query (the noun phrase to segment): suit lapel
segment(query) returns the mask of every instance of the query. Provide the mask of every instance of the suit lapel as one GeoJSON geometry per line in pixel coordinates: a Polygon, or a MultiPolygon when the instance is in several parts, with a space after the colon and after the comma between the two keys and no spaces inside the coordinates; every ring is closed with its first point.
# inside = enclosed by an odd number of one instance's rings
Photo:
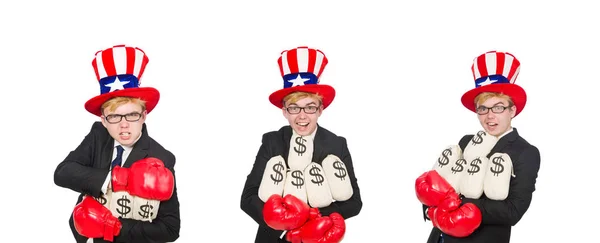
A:
{"type": "Polygon", "coordinates": [[[147,151],[148,149],[150,140],[147,132],[146,125],[147,124],[143,124],[142,133],[142,134],[139,140],[137,141],[127,159],[123,165],[123,167],[128,168],[131,166],[133,162],[137,161],[146,157],[148,153],[147,151]]]}
{"type": "Polygon", "coordinates": [[[324,158],[324,145],[326,144],[324,140],[323,132],[323,128],[322,128],[317,125],[318,126],[317,131],[314,137],[314,146],[313,151],[312,162],[314,162],[319,161],[316,163],[321,164],[321,160],[322,162],[324,158]]]}
{"type": "Polygon", "coordinates": [[[494,154],[494,153],[503,151],[504,148],[509,144],[516,140],[518,136],[519,136],[516,128],[513,128],[513,131],[508,134],[507,134],[498,141],[487,156],[488,158],[494,154]]]}
{"type": "Polygon", "coordinates": [[[102,152],[100,156],[100,168],[104,168],[109,169],[111,165],[112,161],[112,157],[114,150],[114,139],[108,135],[110,139],[107,139],[107,142],[103,145],[102,152]]]}

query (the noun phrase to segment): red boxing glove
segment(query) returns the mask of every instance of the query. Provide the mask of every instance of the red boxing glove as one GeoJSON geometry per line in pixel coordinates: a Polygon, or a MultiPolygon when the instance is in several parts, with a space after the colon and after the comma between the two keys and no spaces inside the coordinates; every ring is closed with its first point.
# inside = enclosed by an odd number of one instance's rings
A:
{"type": "Polygon", "coordinates": [[[138,160],[131,166],[129,170],[127,190],[132,196],[136,196],[147,199],[162,201],[168,200],[172,196],[174,189],[174,175],[169,169],[165,167],[162,161],[156,158],[151,157],[138,160]]]}
{"type": "Polygon", "coordinates": [[[127,187],[129,178],[130,170],[129,168],[124,168],[120,166],[116,165],[112,170],[111,181],[112,192],[124,191],[128,191],[127,187]]]}
{"type": "Polygon", "coordinates": [[[339,213],[335,212],[327,216],[321,217],[321,216],[311,219],[298,230],[290,233],[286,238],[289,241],[296,243],[296,242],[309,243],[336,243],[341,242],[344,237],[346,228],[344,218],[339,213]],[[299,237],[302,241],[297,241],[299,237]]]}
{"type": "Polygon", "coordinates": [[[433,216],[435,220],[431,219],[437,226],[440,230],[446,234],[456,237],[465,237],[470,235],[481,225],[482,215],[480,211],[477,206],[471,203],[466,203],[457,209],[450,211],[446,211],[438,209],[435,209],[433,216]]]}
{"type": "MultiPolygon", "coordinates": [[[[302,243],[301,232],[302,227],[301,227],[290,230],[286,235],[286,240],[293,243],[302,243]]],[[[318,208],[310,208],[309,210],[309,214],[308,221],[318,218],[322,217],[318,208]]]]}
{"type": "Polygon", "coordinates": [[[309,210],[310,208],[307,203],[290,194],[289,194],[284,197],[278,194],[273,194],[265,203],[263,209],[263,217],[266,224],[270,227],[276,230],[291,230],[301,226],[309,219],[309,210]]]}
{"type": "Polygon", "coordinates": [[[422,175],[418,177],[415,183],[416,194],[419,201],[423,204],[430,207],[437,207],[446,211],[455,209],[459,207],[461,203],[461,201],[458,195],[452,186],[441,176],[435,170],[431,170],[422,174],[422,175]]]}
{"type": "Polygon", "coordinates": [[[120,235],[121,226],[121,222],[113,216],[111,212],[97,201],[91,197],[86,195],[80,203],[75,206],[73,214],[74,227],[79,234],[88,238],[103,238],[104,240],[112,242],[115,236],[120,235]]]}

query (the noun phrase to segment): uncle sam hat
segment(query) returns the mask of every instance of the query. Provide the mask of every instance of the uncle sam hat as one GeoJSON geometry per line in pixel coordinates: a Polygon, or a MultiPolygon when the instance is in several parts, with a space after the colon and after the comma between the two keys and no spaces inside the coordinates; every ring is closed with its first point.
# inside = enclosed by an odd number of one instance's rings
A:
{"type": "Polygon", "coordinates": [[[510,97],[514,103],[517,109],[515,117],[524,109],[527,100],[527,96],[525,90],[515,83],[520,71],[520,61],[512,54],[505,52],[489,51],[475,58],[471,68],[475,82],[475,87],[462,95],[461,102],[466,108],[474,112],[476,111],[474,100],[476,96],[483,92],[496,92],[504,94],[510,97]]]}
{"type": "Polygon", "coordinates": [[[269,97],[270,102],[274,105],[279,108],[283,107],[282,101],[284,97],[293,92],[305,92],[318,94],[322,97],[323,109],[327,108],[332,102],[335,96],[335,90],[332,86],[324,84],[320,84],[320,77],[328,63],[328,59],[322,51],[315,49],[303,46],[289,50],[283,51],[278,59],[278,63],[283,80],[283,88],[272,93],[269,97]]]}
{"type": "Polygon", "coordinates": [[[85,109],[89,112],[97,116],[102,116],[101,109],[102,104],[114,97],[126,97],[139,98],[146,102],[146,110],[148,114],[154,109],[158,102],[160,97],[160,93],[157,89],[150,87],[140,87],[142,75],[149,60],[146,54],[140,48],[121,45],[116,45],[112,47],[96,53],[92,63],[100,89],[100,94],[88,100],[85,104],[85,109]]]}

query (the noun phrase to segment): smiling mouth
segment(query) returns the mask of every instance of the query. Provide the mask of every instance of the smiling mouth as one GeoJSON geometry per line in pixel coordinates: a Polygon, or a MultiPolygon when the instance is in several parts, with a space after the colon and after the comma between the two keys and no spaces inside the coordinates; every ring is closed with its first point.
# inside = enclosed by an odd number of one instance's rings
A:
{"type": "Polygon", "coordinates": [[[310,124],[307,122],[297,122],[296,125],[304,127],[306,127],[310,124]]]}
{"type": "Polygon", "coordinates": [[[497,123],[489,122],[485,124],[489,125],[487,126],[493,127],[499,125],[497,123]]]}

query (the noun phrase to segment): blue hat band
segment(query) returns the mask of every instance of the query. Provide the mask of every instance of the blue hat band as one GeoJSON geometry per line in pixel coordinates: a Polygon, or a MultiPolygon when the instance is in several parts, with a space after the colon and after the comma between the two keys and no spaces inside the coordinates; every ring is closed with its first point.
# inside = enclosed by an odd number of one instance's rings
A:
{"type": "Polygon", "coordinates": [[[486,85],[493,84],[506,83],[510,83],[508,79],[505,77],[504,76],[495,74],[496,75],[491,75],[479,78],[475,80],[475,83],[476,87],[480,87],[486,85]]]}
{"type": "Polygon", "coordinates": [[[130,88],[135,88],[139,87],[139,81],[137,77],[133,75],[129,74],[120,74],[122,75],[112,76],[106,77],[99,80],[100,88],[100,93],[105,94],[113,91],[125,89],[130,88]]]}
{"type": "Polygon", "coordinates": [[[316,84],[318,83],[318,79],[316,75],[312,73],[306,72],[303,72],[299,73],[295,73],[287,74],[283,76],[284,82],[284,88],[289,88],[295,86],[303,85],[308,84],[316,84]]]}

